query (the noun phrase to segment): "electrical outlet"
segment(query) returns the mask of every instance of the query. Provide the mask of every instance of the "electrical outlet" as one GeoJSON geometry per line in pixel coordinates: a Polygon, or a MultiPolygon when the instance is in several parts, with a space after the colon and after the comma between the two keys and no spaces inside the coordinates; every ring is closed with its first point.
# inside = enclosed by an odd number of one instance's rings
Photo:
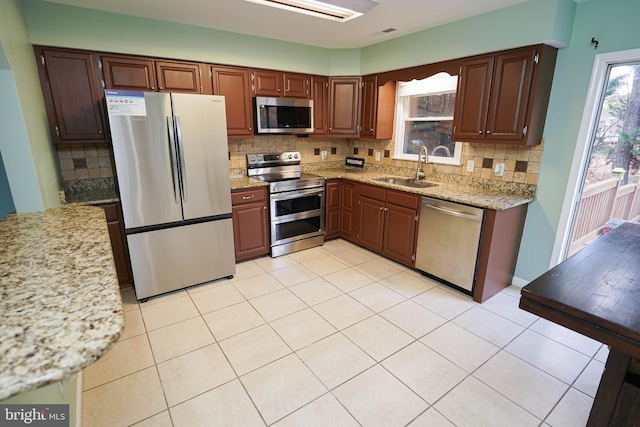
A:
{"type": "Polygon", "coordinates": [[[469,172],[473,172],[474,170],[474,160],[468,160],[467,165],[466,171],[469,172]]]}
{"type": "Polygon", "coordinates": [[[380,151],[376,151],[375,154],[375,161],[380,161],[381,157],[381,155],[380,151]]]}
{"type": "Polygon", "coordinates": [[[505,164],[503,163],[497,163],[495,166],[494,170],[494,174],[497,176],[503,176],[504,172],[504,168],[505,164]]]}
{"type": "Polygon", "coordinates": [[[328,151],[325,150],[321,151],[321,158],[322,160],[326,160],[327,158],[327,152],[328,151]]]}

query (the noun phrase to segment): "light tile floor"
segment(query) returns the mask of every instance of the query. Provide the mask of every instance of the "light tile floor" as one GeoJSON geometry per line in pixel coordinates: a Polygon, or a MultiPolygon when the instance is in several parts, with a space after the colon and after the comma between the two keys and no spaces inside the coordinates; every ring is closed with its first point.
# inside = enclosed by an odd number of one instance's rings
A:
{"type": "Polygon", "coordinates": [[[272,259],[267,257],[238,264],[234,279],[217,281],[138,303],[131,289],[123,291],[126,329],[122,338],[104,357],[84,371],[83,422],[84,427],[107,426],[315,426],[585,426],[608,352],[606,346],[519,309],[519,288],[511,287],[480,305],[464,294],[343,240],[333,240],[320,247],[272,259]]]}

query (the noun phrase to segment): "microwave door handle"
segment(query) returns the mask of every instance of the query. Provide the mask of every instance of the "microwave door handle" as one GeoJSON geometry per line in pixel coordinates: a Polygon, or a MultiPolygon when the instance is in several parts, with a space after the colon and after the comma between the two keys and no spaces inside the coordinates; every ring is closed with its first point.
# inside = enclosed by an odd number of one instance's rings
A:
{"type": "Polygon", "coordinates": [[[169,116],[166,116],[168,137],[169,142],[170,164],[171,168],[174,197],[176,204],[180,204],[179,193],[180,191],[178,185],[179,180],[178,173],[178,166],[176,157],[175,134],[173,125],[169,116]]]}
{"type": "Polygon", "coordinates": [[[182,198],[185,203],[188,199],[187,188],[187,176],[185,164],[183,139],[182,134],[180,120],[178,116],[175,116],[176,132],[177,146],[178,150],[177,151],[179,162],[181,181],[180,179],[182,194],[182,198]]]}

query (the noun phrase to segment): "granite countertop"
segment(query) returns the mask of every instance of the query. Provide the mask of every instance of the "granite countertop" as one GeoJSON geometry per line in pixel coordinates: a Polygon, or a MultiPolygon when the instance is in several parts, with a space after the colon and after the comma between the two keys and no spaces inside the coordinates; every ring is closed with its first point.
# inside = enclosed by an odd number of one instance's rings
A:
{"type": "Polygon", "coordinates": [[[92,364],[118,340],[123,330],[124,322],[118,282],[112,255],[109,237],[103,209],[89,206],[65,206],[36,213],[10,214],[0,222],[0,316],[0,400],[64,379],[92,364]]]}
{"type": "MultiPolygon", "coordinates": [[[[436,186],[425,188],[417,188],[375,181],[377,178],[388,177],[405,178],[410,177],[410,170],[389,169],[391,170],[349,169],[343,168],[315,169],[304,171],[321,176],[327,179],[344,179],[441,199],[495,210],[504,210],[532,202],[534,200],[535,186],[478,179],[466,179],[457,176],[449,177],[431,174],[427,176],[426,181],[436,183],[436,186]]],[[[231,184],[232,190],[236,190],[268,185],[268,183],[240,175],[232,175],[231,184]]]]}

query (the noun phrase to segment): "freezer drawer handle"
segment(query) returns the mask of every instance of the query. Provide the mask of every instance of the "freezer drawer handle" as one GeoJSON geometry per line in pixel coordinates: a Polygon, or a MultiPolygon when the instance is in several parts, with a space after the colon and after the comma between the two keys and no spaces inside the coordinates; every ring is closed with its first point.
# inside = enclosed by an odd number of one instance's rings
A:
{"type": "Polygon", "coordinates": [[[428,204],[423,204],[424,207],[427,207],[436,210],[440,211],[447,214],[463,218],[473,220],[479,221],[483,218],[480,216],[472,215],[447,209],[432,205],[428,204]]]}
{"type": "Polygon", "coordinates": [[[169,142],[169,149],[171,161],[172,183],[173,183],[174,199],[177,205],[180,203],[179,196],[178,180],[179,180],[178,176],[176,156],[175,149],[175,138],[174,129],[171,122],[171,118],[168,116],[166,117],[167,123],[167,127],[169,142]]]}
{"type": "Polygon", "coordinates": [[[184,150],[180,119],[178,116],[175,116],[176,133],[177,141],[177,152],[179,160],[180,170],[182,197],[184,202],[188,201],[187,186],[187,177],[185,163],[184,154],[184,150]]]}

